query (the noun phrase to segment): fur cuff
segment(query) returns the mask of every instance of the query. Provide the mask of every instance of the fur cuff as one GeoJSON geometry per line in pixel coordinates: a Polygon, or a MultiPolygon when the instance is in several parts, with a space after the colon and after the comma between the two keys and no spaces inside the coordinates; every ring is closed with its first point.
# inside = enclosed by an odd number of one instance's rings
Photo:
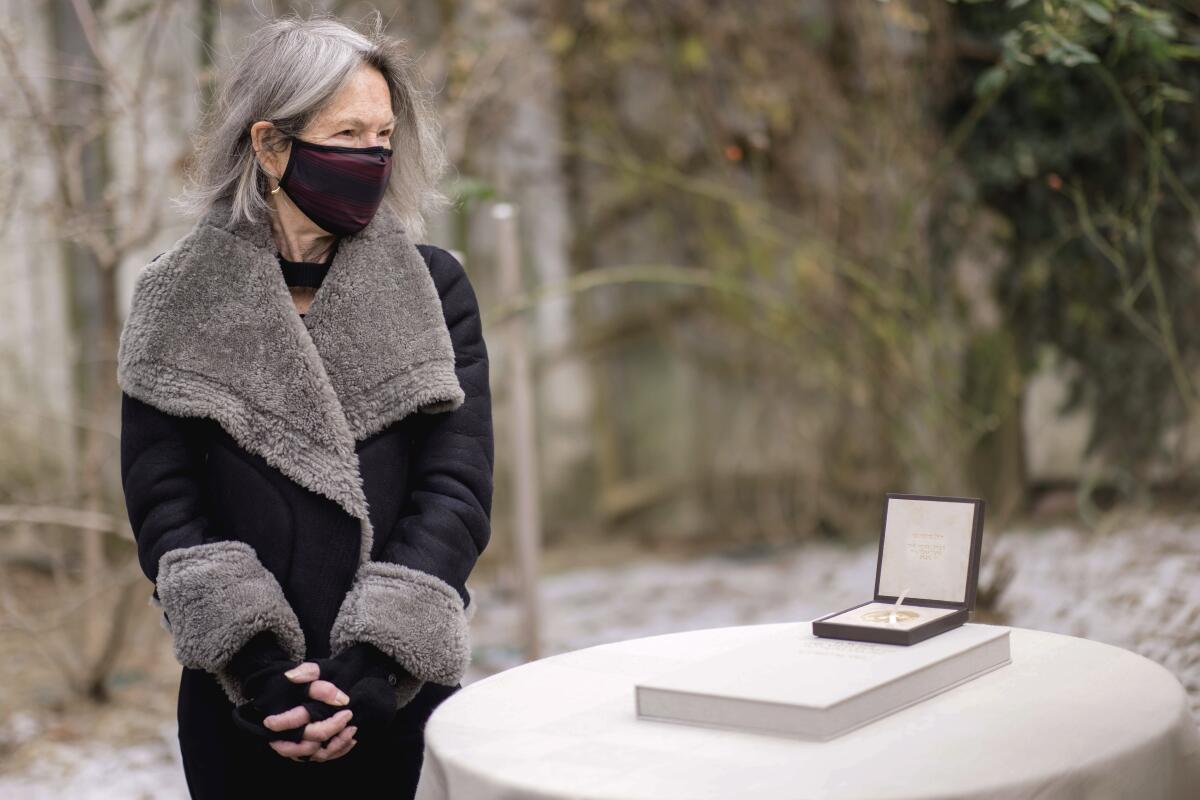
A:
{"type": "Polygon", "coordinates": [[[335,656],[354,642],[361,641],[373,644],[422,680],[452,686],[460,681],[471,659],[467,619],[461,597],[449,584],[430,574],[394,562],[368,561],[361,566],[354,583],[343,602],[330,633],[331,653],[335,656]]]}
{"type": "Polygon", "coordinates": [[[162,621],[172,635],[176,659],[184,666],[213,673],[231,702],[238,706],[247,702],[236,679],[226,671],[229,660],[256,634],[267,629],[274,632],[285,651],[296,660],[304,660],[306,650],[303,631],[276,578],[260,561],[254,549],[245,542],[228,540],[169,550],[159,561],[157,590],[164,615],[162,621]]]}

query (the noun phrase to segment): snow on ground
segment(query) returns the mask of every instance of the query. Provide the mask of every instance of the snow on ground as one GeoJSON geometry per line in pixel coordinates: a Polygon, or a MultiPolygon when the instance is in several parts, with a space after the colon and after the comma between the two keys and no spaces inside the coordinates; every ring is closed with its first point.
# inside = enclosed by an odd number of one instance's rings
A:
{"type": "MultiPolygon", "coordinates": [[[[1200,521],[1142,521],[1136,526],[1095,535],[1065,527],[1009,533],[985,541],[980,589],[997,597],[993,610],[981,609],[975,619],[1076,635],[1128,648],[1168,667],[1189,690],[1195,717],[1200,720],[1200,521]]],[[[541,588],[544,656],[612,641],[691,629],[809,619],[871,599],[877,551],[874,545],[849,548],[826,544],[810,544],[769,552],[705,556],[684,560],[641,560],[627,565],[571,568],[543,578],[541,588]]],[[[156,720],[159,736],[143,736],[137,745],[114,745],[104,736],[85,746],[40,735],[34,718],[19,713],[0,723],[0,746],[19,755],[0,764],[0,798],[68,798],[103,800],[111,798],[187,798],[179,760],[174,719],[156,720]]],[[[499,582],[471,582],[476,613],[472,621],[473,659],[463,686],[524,661],[518,646],[520,617],[516,594],[499,582]]]]}
{"type": "MultiPolygon", "coordinates": [[[[574,569],[544,578],[539,593],[543,611],[543,656],[619,640],[685,630],[813,618],[871,598],[876,560],[875,549],[822,546],[803,548],[756,557],[709,556],[683,561],[654,560],[619,566],[574,569]]],[[[514,594],[488,584],[470,588],[478,608],[472,624],[474,679],[519,664],[524,660],[518,649],[520,610],[514,594]]]]}
{"type": "Polygon", "coordinates": [[[1008,624],[1068,634],[1124,647],[1161,664],[1173,673],[1188,690],[1194,719],[1200,722],[1200,523],[1184,525],[1177,522],[1161,521],[1139,526],[1135,531],[1119,531],[1090,537],[1068,529],[1057,529],[1034,535],[1008,536],[997,539],[989,567],[1006,560],[1014,572],[999,604],[1008,624]]]}
{"type": "Polygon", "coordinates": [[[175,719],[152,718],[136,709],[124,709],[111,715],[136,719],[138,727],[146,729],[136,743],[108,741],[108,732],[88,731],[95,734],[82,742],[75,735],[61,740],[53,731],[47,731],[29,714],[22,712],[12,715],[0,729],[0,743],[17,749],[16,757],[0,765],[0,798],[7,800],[60,800],[64,798],[80,798],[86,800],[186,800],[189,796],[183,774],[175,719]]]}
{"type": "MultiPolygon", "coordinates": [[[[1178,677],[1190,694],[1193,713],[1200,721],[1200,522],[1143,521],[1135,527],[1097,535],[1066,527],[1008,533],[985,541],[980,580],[981,593],[998,595],[993,609],[980,608],[974,619],[1078,636],[1124,647],[1162,664],[1178,677]]],[[[544,614],[543,656],[612,641],[683,630],[733,625],[806,620],[872,599],[878,545],[853,548],[819,544],[800,546],[754,558],[708,556],[683,562],[643,561],[633,565],[570,570],[543,579],[540,595],[544,614]]],[[[512,593],[488,585],[471,588],[479,606],[472,625],[476,672],[472,679],[519,664],[519,611],[512,593]]]]}

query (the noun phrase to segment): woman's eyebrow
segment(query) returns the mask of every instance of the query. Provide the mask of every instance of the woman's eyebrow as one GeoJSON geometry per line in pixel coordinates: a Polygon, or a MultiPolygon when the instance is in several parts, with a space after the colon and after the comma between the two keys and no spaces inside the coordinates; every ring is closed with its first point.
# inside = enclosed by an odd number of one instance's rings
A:
{"type": "MultiPolygon", "coordinates": [[[[346,125],[350,125],[360,127],[365,127],[365,123],[360,119],[356,117],[341,118],[336,124],[340,127],[346,125]]],[[[393,127],[398,117],[393,117],[392,119],[384,123],[381,127],[393,127]]]]}

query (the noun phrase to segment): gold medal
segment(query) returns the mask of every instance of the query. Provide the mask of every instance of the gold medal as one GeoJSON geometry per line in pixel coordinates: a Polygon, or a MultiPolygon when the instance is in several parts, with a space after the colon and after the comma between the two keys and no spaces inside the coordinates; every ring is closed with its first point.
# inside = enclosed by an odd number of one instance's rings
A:
{"type": "Polygon", "coordinates": [[[861,616],[864,621],[876,623],[886,623],[890,622],[893,614],[897,623],[902,622],[907,622],[919,618],[920,615],[914,611],[904,609],[902,610],[879,610],[867,612],[861,616]]]}

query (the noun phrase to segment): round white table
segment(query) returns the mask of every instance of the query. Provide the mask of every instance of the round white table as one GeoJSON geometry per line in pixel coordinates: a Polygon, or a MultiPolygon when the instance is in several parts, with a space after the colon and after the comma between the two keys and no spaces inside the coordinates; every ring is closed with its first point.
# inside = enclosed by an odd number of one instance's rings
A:
{"type": "MultiPolygon", "coordinates": [[[[527,798],[655,798],[1088,798],[1200,798],[1200,737],[1180,682],[1163,667],[1130,651],[1080,638],[1011,627],[1012,663],[826,743],[636,718],[634,683],[736,646],[765,630],[764,626],[739,626],[660,635],[596,646],[533,661],[467,685],[437,707],[428,722],[418,800],[481,800],[527,798]]],[[[778,623],[782,632],[811,634],[809,622],[778,623]]]]}

